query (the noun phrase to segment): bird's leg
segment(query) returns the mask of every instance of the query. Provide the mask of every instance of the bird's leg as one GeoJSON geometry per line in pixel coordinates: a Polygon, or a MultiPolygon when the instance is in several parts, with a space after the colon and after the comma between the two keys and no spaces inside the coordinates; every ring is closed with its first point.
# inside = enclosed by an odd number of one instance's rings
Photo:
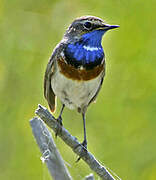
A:
{"type": "Polygon", "coordinates": [[[87,151],[87,144],[86,131],[86,122],[85,113],[82,114],[83,119],[83,123],[84,133],[84,139],[82,143],[82,144],[85,148],[87,151]]]}
{"type": "Polygon", "coordinates": [[[82,143],[77,146],[76,148],[80,145],[83,147],[83,150],[80,156],[77,160],[76,162],[78,162],[81,158],[82,157],[86,155],[87,151],[87,144],[86,131],[86,122],[85,113],[82,113],[83,122],[84,134],[84,139],[82,143]]]}
{"type": "Polygon", "coordinates": [[[57,119],[56,119],[59,125],[58,126],[56,130],[55,136],[57,137],[57,135],[61,133],[63,124],[62,121],[62,114],[65,107],[65,105],[63,104],[59,115],[57,119]]]}

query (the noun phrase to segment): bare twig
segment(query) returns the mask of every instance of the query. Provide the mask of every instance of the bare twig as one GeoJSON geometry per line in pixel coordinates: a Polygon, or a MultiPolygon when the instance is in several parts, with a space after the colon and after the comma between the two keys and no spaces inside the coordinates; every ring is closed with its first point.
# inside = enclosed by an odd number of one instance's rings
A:
{"type": "MultiPolygon", "coordinates": [[[[113,177],[104,166],[100,164],[90,152],[85,153],[84,150],[84,149],[81,145],[80,147],[80,142],[73,136],[63,127],[62,126],[62,130],[60,134],[59,132],[58,135],[67,145],[71,147],[74,152],[79,156],[84,155],[80,158],[82,159],[86,162],[93,171],[104,180],[116,180],[113,177]]],[[[39,104],[37,111],[36,109],[36,114],[55,132],[59,125],[56,120],[46,108],[40,105],[39,104]]]]}
{"type": "Polygon", "coordinates": [[[54,180],[72,180],[72,179],[65,165],[63,160],[58,151],[51,135],[47,128],[42,120],[36,117],[30,121],[30,122],[32,129],[32,131],[42,154],[42,160],[47,163],[46,164],[50,173],[54,180]]]}

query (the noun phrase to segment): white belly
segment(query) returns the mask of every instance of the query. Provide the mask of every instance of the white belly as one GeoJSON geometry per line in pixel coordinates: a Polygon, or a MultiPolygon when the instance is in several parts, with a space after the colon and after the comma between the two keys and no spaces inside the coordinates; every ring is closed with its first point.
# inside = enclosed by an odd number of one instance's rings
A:
{"type": "Polygon", "coordinates": [[[82,81],[72,80],[67,78],[58,71],[60,70],[57,70],[52,77],[51,82],[52,88],[57,97],[61,100],[61,102],[71,109],[80,108],[81,110],[85,109],[92,98],[93,98],[97,91],[100,85],[101,81],[101,74],[97,77],[94,79],[87,81],[82,81]]]}

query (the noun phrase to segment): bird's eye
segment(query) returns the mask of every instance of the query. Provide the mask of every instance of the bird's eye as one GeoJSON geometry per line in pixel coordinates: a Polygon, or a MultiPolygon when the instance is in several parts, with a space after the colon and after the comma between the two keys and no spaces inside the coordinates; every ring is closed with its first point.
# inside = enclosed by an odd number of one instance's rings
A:
{"type": "Polygon", "coordinates": [[[86,22],[85,21],[84,26],[86,29],[90,29],[92,25],[91,24],[90,22],[86,22]]]}

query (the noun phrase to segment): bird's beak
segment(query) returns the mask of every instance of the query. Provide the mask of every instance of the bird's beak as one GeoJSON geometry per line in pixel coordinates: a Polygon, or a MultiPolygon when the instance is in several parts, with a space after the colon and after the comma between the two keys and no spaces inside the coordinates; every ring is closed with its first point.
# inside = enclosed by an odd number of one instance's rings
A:
{"type": "Polygon", "coordinates": [[[107,27],[108,31],[110,29],[114,29],[120,27],[119,25],[108,25],[107,27]]]}
{"type": "Polygon", "coordinates": [[[119,25],[115,25],[103,24],[100,28],[107,31],[107,30],[114,29],[120,27],[119,25]]]}

